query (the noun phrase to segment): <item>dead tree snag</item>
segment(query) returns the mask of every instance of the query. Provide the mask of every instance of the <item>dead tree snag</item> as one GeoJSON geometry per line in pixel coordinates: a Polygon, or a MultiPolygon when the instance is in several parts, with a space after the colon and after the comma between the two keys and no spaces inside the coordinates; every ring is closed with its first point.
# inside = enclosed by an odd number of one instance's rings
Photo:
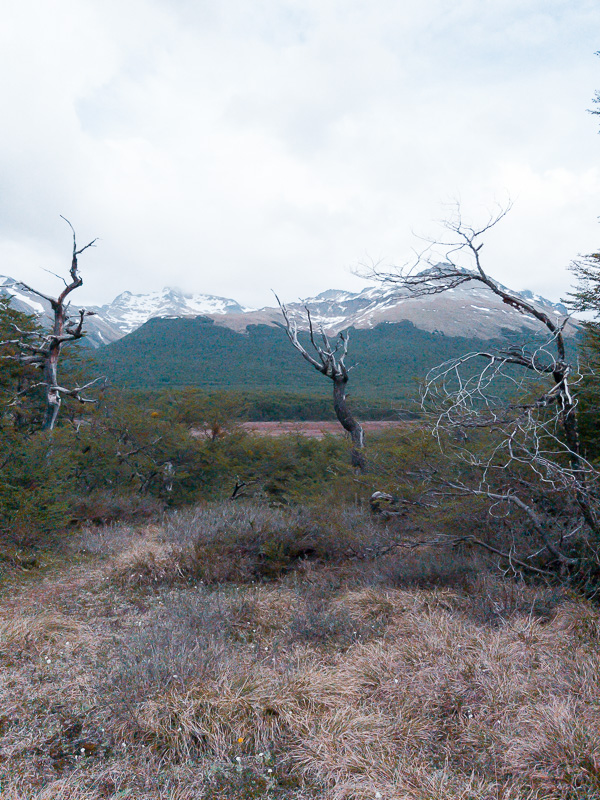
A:
{"type": "Polygon", "coordinates": [[[20,351],[18,355],[5,356],[22,364],[36,366],[42,371],[43,379],[29,388],[44,387],[46,407],[42,429],[52,431],[56,424],[63,396],[69,396],[81,403],[92,403],[96,401],[85,397],[81,393],[98,381],[93,381],[81,387],[67,388],[60,386],[58,378],[58,368],[61,350],[64,345],[80,339],[86,334],[83,329],[85,317],[94,313],[83,309],[79,310],[75,318],[69,314],[70,305],[68,300],[71,293],[82,285],[83,281],[79,272],[78,256],[90,247],[94,246],[96,238],[78,250],[75,231],[68,219],[62,217],[72,230],[73,244],[70,272],[70,283],[63,279],[65,287],[56,298],[45,294],[19,280],[14,284],[23,288],[48,302],[52,312],[51,332],[41,331],[30,332],[17,329],[18,338],[11,342],[18,345],[20,351]]]}
{"type": "Polygon", "coordinates": [[[351,457],[352,465],[360,471],[366,471],[366,462],[364,451],[364,431],[360,423],[354,416],[349,406],[346,393],[350,368],[344,365],[348,350],[349,332],[340,332],[333,344],[322,328],[318,331],[322,344],[317,343],[310,310],[306,307],[310,340],[315,356],[308,352],[299,340],[297,322],[291,318],[286,307],[276,296],[285,321],[286,334],[294,348],[299,351],[303,358],[318,371],[330,379],[333,384],[333,403],[336,416],[341,425],[350,435],[353,447],[351,457]]]}
{"type": "Polygon", "coordinates": [[[413,268],[388,272],[372,270],[370,275],[415,297],[443,293],[470,281],[483,285],[506,304],[539,322],[542,336],[530,347],[513,345],[497,350],[471,352],[432,369],[422,389],[422,402],[433,414],[433,432],[465,467],[466,480],[461,477],[437,487],[437,494],[471,495],[487,497],[491,509],[518,509],[542,547],[537,553],[498,553],[510,562],[530,565],[530,559],[542,553],[561,572],[577,573],[581,576],[599,573],[600,549],[599,495],[600,473],[582,454],[579,442],[577,418],[577,367],[569,361],[564,334],[569,317],[555,317],[543,307],[501,285],[487,274],[481,261],[482,237],[506,215],[508,209],[502,210],[481,227],[475,228],[462,221],[458,205],[455,216],[446,223],[449,239],[430,241],[431,247],[442,247],[442,253],[433,257],[429,248],[413,268]],[[516,399],[510,400],[495,387],[509,384],[516,399]]]}

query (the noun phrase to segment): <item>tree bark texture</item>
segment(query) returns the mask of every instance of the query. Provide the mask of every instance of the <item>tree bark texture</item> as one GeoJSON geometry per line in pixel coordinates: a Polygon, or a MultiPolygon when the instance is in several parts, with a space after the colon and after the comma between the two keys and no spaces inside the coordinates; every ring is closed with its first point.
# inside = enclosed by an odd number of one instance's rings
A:
{"type": "Polygon", "coordinates": [[[333,378],[333,398],[334,410],[337,418],[342,426],[350,435],[353,446],[351,457],[352,466],[363,471],[366,469],[366,461],[363,450],[364,448],[364,430],[352,413],[349,407],[346,396],[346,386],[349,378],[343,376],[333,378]]]}

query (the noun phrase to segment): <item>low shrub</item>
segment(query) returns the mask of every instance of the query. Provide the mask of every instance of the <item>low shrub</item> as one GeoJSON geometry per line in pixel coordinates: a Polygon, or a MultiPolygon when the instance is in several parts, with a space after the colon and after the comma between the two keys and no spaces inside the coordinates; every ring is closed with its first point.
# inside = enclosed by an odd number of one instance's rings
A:
{"type": "Polygon", "coordinates": [[[139,522],[156,518],[165,510],[165,502],[149,495],[133,494],[119,494],[103,490],[97,490],[85,495],[77,495],[72,498],[69,504],[72,525],[90,524],[95,525],[107,525],[118,522],[126,523],[131,522],[139,522]]]}
{"type": "Polygon", "coordinates": [[[352,613],[343,602],[335,602],[334,598],[323,597],[321,593],[312,592],[305,593],[288,622],[284,640],[286,644],[308,644],[314,647],[335,647],[342,650],[357,642],[365,642],[383,630],[382,619],[364,619],[352,613]]]}
{"type": "Polygon", "coordinates": [[[162,593],[154,611],[137,620],[127,631],[117,657],[109,666],[110,672],[104,686],[109,695],[120,700],[122,710],[130,709],[132,704],[143,703],[175,687],[180,689],[192,682],[216,678],[234,644],[231,634],[232,624],[226,612],[223,595],[200,588],[181,592],[162,593]]]}
{"type": "Polygon", "coordinates": [[[335,564],[342,561],[373,559],[381,551],[389,547],[390,539],[398,535],[382,521],[373,519],[368,512],[353,507],[327,511],[316,508],[273,508],[263,504],[225,502],[172,513],[166,517],[164,527],[160,534],[133,541],[115,562],[115,578],[126,583],[147,582],[176,583],[185,578],[212,584],[228,582],[240,584],[275,580],[310,562],[335,564]]]}
{"type": "Polygon", "coordinates": [[[456,548],[440,545],[435,547],[421,547],[397,551],[381,565],[380,569],[385,581],[399,588],[419,588],[423,589],[441,587],[447,587],[459,590],[469,590],[481,569],[481,565],[475,558],[462,555],[456,548]]]}
{"type": "Polygon", "coordinates": [[[516,617],[526,617],[544,623],[551,621],[559,609],[571,599],[567,588],[556,587],[533,583],[527,584],[522,580],[502,580],[489,572],[481,571],[470,585],[467,612],[470,618],[480,624],[495,627],[507,624],[516,617]]]}

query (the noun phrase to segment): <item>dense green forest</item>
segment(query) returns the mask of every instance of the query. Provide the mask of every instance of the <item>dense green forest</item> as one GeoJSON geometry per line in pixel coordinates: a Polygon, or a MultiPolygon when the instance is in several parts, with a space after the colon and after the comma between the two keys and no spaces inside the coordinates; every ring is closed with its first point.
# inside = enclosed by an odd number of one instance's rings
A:
{"type": "MultiPolygon", "coordinates": [[[[260,390],[322,394],[329,391],[320,375],[308,367],[291,347],[282,328],[263,325],[251,325],[244,334],[216,324],[211,319],[200,317],[193,319],[152,319],[131,334],[96,352],[97,369],[112,382],[140,388],[195,387],[206,389],[260,390]]],[[[430,369],[442,362],[471,351],[501,347],[521,341],[527,337],[507,330],[505,338],[496,341],[447,336],[418,329],[410,321],[383,323],[371,329],[350,329],[348,364],[353,366],[350,385],[352,393],[363,398],[405,401],[416,396],[419,383],[430,369]]],[[[300,334],[300,339],[308,346],[308,334],[300,334]]]]}

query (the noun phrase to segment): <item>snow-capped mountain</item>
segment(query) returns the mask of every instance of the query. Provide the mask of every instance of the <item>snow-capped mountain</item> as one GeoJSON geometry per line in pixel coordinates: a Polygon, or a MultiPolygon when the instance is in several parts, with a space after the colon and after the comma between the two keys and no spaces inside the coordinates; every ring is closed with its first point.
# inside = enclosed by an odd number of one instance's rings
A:
{"type": "MultiPolygon", "coordinates": [[[[450,336],[462,336],[486,339],[500,337],[503,329],[518,330],[524,328],[536,331],[541,329],[540,323],[507,304],[481,284],[472,281],[442,293],[421,297],[413,297],[407,290],[392,286],[369,286],[357,294],[340,290],[329,290],[311,298],[287,304],[288,310],[300,328],[306,328],[306,308],[310,308],[313,324],[329,333],[336,333],[349,327],[370,328],[384,322],[410,321],[418,328],[430,332],[438,331],[450,336]]],[[[281,323],[282,319],[280,309],[268,307],[242,315],[231,314],[221,323],[240,331],[252,323],[281,323]]],[[[548,300],[525,290],[521,295],[557,320],[562,320],[569,313],[564,305],[548,300]]],[[[578,330],[575,324],[567,323],[566,333],[572,335],[578,330]]]]}
{"type": "Polygon", "coordinates": [[[243,307],[234,300],[211,295],[186,293],[176,287],[165,287],[163,290],[146,294],[133,294],[127,291],[121,294],[109,304],[91,308],[97,315],[120,330],[122,335],[132,332],[151,318],[160,317],[189,317],[238,313],[242,314],[250,310],[243,307]]]}
{"type": "MultiPolygon", "coordinates": [[[[86,309],[93,312],[93,316],[86,318],[85,328],[87,332],[86,340],[91,346],[96,347],[112,342],[135,330],[151,318],[158,317],[180,317],[213,316],[217,317],[231,313],[242,314],[249,311],[234,300],[205,294],[192,294],[173,287],[167,287],[160,291],[143,294],[122,293],[110,303],[102,306],[87,306],[86,309]]],[[[0,295],[12,297],[11,304],[15,309],[38,317],[43,325],[51,321],[51,308],[47,301],[26,289],[9,277],[0,275],[0,295]]],[[[76,311],[79,307],[74,296],[72,306],[76,311]]]]}
{"type": "MultiPolygon", "coordinates": [[[[305,307],[310,308],[314,325],[332,334],[350,327],[371,328],[383,322],[411,321],[417,328],[430,332],[439,331],[448,336],[495,338],[501,335],[503,329],[518,330],[525,328],[532,331],[540,330],[540,323],[507,304],[483,285],[471,281],[443,293],[414,298],[404,289],[393,286],[371,286],[357,293],[340,290],[328,290],[314,297],[286,304],[290,313],[298,322],[300,328],[307,328],[305,307]]],[[[279,307],[266,307],[256,310],[245,308],[234,300],[210,295],[186,293],[176,288],[168,287],[161,291],[144,294],[122,293],[111,303],[98,307],[88,307],[95,315],[86,319],[87,342],[95,347],[112,342],[130,333],[152,318],[209,316],[218,324],[242,332],[251,324],[281,324],[282,316],[279,307]]],[[[49,304],[21,287],[10,278],[0,277],[0,294],[11,294],[14,308],[37,316],[43,321],[48,318],[49,304]]],[[[568,311],[561,303],[554,303],[528,291],[522,291],[521,295],[557,319],[563,319],[568,311]]],[[[569,321],[565,331],[573,335],[578,327],[569,321]]]]}
{"type": "Polygon", "coordinates": [[[0,276],[0,296],[10,296],[12,300],[10,305],[20,312],[39,317],[43,316],[50,308],[49,304],[30,292],[24,289],[11,278],[7,276],[0,276]]]}
{"type": "MultiPolygon", "coordinates": [[[[10,297],[12,306],[17,310],[23,313],[34,316],[45,326],[50,325],[53,317],[51,307],[48,301],[29,291],[13,279],[6,276],[0,276],[0,296],[10,297]]],[[[95,348],[119,339],[123,336],[123,332],[100,315],[86,317],[85,328],[87,334],[84,342],[95,348]]],[[[70,307],[76,312],[80,307],[75,298],[70,307]]]]}

